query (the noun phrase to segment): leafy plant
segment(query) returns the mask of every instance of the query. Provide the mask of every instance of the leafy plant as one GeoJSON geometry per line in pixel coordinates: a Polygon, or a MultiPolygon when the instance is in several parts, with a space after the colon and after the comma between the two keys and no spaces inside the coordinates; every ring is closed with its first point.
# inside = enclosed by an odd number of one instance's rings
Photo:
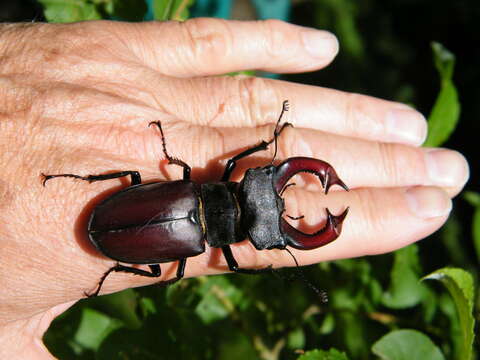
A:
{"type": "MultiPolygon", "coordinates": [[[[38,0],[43,6],[46,19],[50,22],[71,22],[87,20],[108,19],[114,19],[134,21],[139,21],[143,20],[147,11],[147,3],[143,0],[38,0]]],[[[151,0],[150,4],[153,10],[153,16],[155,20],[184,20],[188,18],[189,14],[188,10],[195,0],[151,0]]]]}
{"type": "Polygon", "coordinates": [[[428,137],[424,145],[433,147],[443,144],[454,130],[458,121],[460,114],[460,106],[457,91],[452,79],[454,71],[455,56],[439,43],[433,41],[432,46],[434,53],[435,65],[439,73],[441,80],[441,85],[439,93],[428,120],[428,137]]]}

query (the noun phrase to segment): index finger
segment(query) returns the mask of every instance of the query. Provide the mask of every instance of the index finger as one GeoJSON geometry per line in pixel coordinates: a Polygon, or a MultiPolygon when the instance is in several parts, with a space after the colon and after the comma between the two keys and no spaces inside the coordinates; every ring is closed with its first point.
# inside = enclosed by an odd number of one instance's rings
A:
{"type": "Polygon", "coordinates": [[[286,23],[278,20],[252,21],[237,21],[208,18],[197,18],[182,22],[157,22],[130,24],[121,24],[122,27],[128,26],[130,31],[122,31],[122,38],[128,40],[124,43],[146,64],[165,75],[180,77],[202,76],[222,74],[234,71],[259,69],[272,72],[285,73],[311,71],[324,67],[330,63],[338,52],[338,42],[335,36],[328,32],[286,23]]]}

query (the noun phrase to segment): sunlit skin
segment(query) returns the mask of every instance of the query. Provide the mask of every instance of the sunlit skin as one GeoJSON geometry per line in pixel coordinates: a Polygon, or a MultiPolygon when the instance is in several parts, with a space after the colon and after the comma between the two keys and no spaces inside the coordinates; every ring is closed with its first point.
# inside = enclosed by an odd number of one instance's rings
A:
{"type": "MultiPolygon", "coordinates": [[[[52,319],[96,286],[100,276],[115,264],[95,250],[85,237],[85,220],[97,202],[128,184],[128,180],[116,179],[91,184],[70,178],[61,178],[42,186],[40,173],[73,173],[83,175],[130,170],[140,171],[143,182],[182,178],[182,170],[165,162],[158,134],[147,126],[151,121],[161,121],[171,154],[192,166],[192,180],[202,182],[220,179],[227,160],[248,147],[270,138],[284,99],[289,99],[291,106],[285,120],[295,125],[284,130],[278,142],[277,161],[296,156],[314,157],[329,162],[349,188],[349,193],[333,187],[326,197],[316,177],[295,177],[295,184],[284,192],[288,216],[306,216],[297,221],[303,229],[317,229],[324,220],[326,207],[336,214],[350,207],[340,238],[325,246],[309,251],[290,249],[300,264],[305,265],[323,261],[389,252],[424,238],[442,226],[451,210],[451,198],[461,190],[468,178],[468,166],[462,155],[452,150],[419,148],[426,135],[426,122],[422,115],[403,104],[324,88],[258,78],[216,76],[234,71],[256,69],[280,73],[313,71],[327,66],[337,54],[338,42],[332,34],[275,21],[240,22],[211,19],[197,19],[181,23],[174,22],[131,24],[116,22],[88,22],[66,25],[30,24],[0,26],[0,159],[2,167],[0,186],[2,197],[0,255],[0,358],[53,359],[40,340],[52,319]]],[[[237,262],[247,268],[294,266],[291,256],[282,250],[256,251],[249,241],[231,246],[237,262]]],[[[185,277],[226,272],[228,268],[219,250],[207,248],[206,252],[189,260],[185,277]]],[[[150,284],[159,280],[115,272],[103,285],[102,294],[150,284]]],[[[268,165],[274,150],[270,149],[240,161],[231,179],[238,182],[247,168],[268,165]]],[[[162,264],[162,281],[175,275],[176,263],[162,264]]]]}

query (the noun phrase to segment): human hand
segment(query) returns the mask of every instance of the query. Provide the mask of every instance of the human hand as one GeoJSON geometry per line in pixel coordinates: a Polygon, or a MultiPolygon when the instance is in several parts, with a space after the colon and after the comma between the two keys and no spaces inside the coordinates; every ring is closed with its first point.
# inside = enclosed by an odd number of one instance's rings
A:
{"type": "MultiPolygon", "coordinates": [[[[0,28],[2,121],[0,138],[2,210],[0,217],[1,241],[0,350],[1,359],[13,353],[22,358],[50,357],[40,341],[43,333],[53,318],[96,286],[101,276],[115,262],[100,255],[84,238],[85,219],[98,201],[128,184],[128,179],[89,183],[66,178],[52,180],[43,189],[39,173],[73,173],[84,175],[123,170],[138,170],[144,181],[181,178],[181,168],[158,163],[164,158],[158,133],[147,126],[150,121],[162,121],[170,154],[183,160],[193,168],[192,179],[196,181],[219,180],[227,158],[264,139],[270,139],[283,99],[289,99],[291,108],[285,119],[296,127],[285,130],[278,142],[278,160],[293,156],[310,156],[329,162],[352,191],[332,191],[324,198],[315,179],[304,177],[285,193],[289,215],[306,215],[301,226],[318,228],[326,206],[335,214],[350,206],[341,237],[327,246],[314,250],[293,252],[300,264],[393,251],[429,235],[443,225],[451,208],[450,198],[459,192],[468,178],[468,167],[463,157],[454,151],[419,148],[427,129],[422,115],[404,105],[370,97],[317,87],[259,78],[211,76],[239,70],[258,69],[281,73],[311,71],[326,66],[337,53],[337,43],[333,35],[276,21],[258,22],[239,22],[210,19],[198,19],[181,23],[176,22],[131,24],[116,22],[88,22],[65,25],[36,24],[4,25],[0,28]]],[[[257,251],[246,241],[232,246],[236,259],[244,268],[293,265],[289,255],[279,250],[257,251]]],[[[219,249],[209,249],[203,254],[187,260],[186,277],[224,272],[228,269],[219,249]]],[[[160,280],[117,273],[109,276],[102,289],[103,294],[160,280]]],[[[271,161],[272,149],[241,160],[232,180],[239,180],[246,168],[262,165],[271,161]]],[[[173,277],[177,266],[173,264],[161,264],[163,280],[173,277]]]]}

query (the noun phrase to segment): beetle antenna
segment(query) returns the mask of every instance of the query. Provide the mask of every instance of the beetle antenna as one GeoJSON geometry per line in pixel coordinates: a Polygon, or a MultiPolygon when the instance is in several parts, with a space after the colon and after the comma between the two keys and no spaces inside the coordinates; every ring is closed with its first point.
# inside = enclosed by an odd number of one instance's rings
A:
{"type": "Polygon", "coordinates": [[[296,265],[297,275],[304,283],[318,295],[322,303],[328,303],[328,297],[327,293],[323,290],[319,289],[315,286],[306,278],[304,273],[298,263],[298,262],[292,252],[287,248],[284,249],[290,254],[294,261],[296,265]]]}
{"type": "Polygon", "coordinates": [[[272,158],[271,163],[272,165],[276,156],[278,147],[277,144],[277,139],[279,135],[283,129],[289,123],[286,123],[278,130],[279,125],[283,116],[285,112],[289,110],[289,104],[288,100],[284,100],[282,104],[282,110],[278,119],[275,126],[274,135],[274,154],[272,158]]]}

